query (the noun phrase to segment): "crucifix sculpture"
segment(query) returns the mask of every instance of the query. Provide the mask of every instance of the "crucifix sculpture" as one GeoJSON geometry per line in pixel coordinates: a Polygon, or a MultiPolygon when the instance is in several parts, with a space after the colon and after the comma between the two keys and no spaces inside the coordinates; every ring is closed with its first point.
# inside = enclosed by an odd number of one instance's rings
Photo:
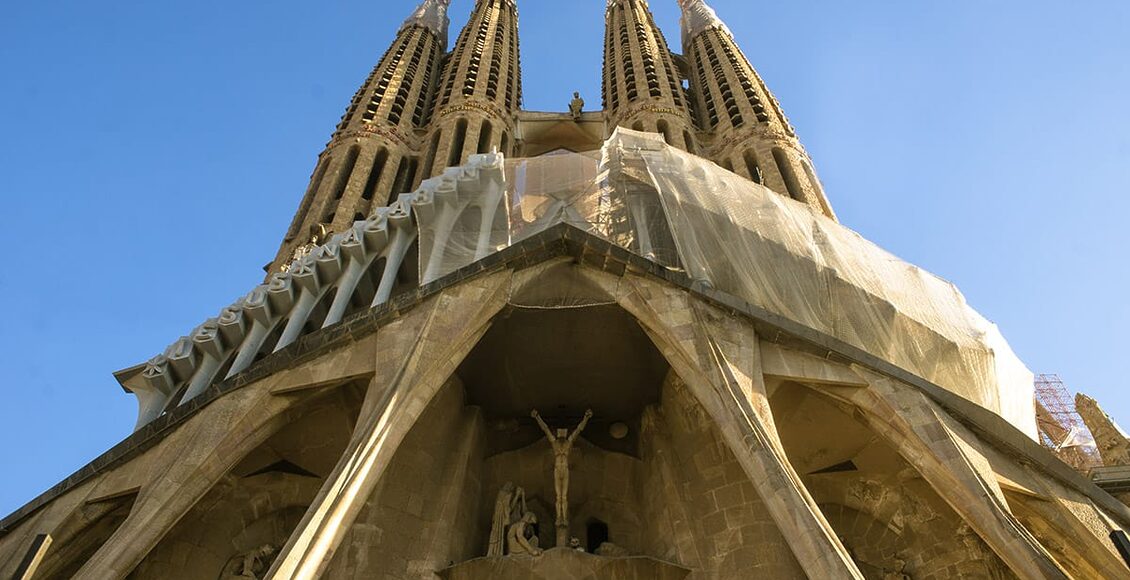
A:
{"type": "Polygon", "coordinates": [[[569,458],[575,440],[586,427],[593,414],[592,409],[585,411],[584,418],[572,433],[565,429],[551,430],[541,417],[537,410],[533,410],[531,414],[547,437],[552,447],[554,458],[554,477],[556,497],[556,545],[560,547],[566,545],[569,539],[568,512],[569,458]]]}

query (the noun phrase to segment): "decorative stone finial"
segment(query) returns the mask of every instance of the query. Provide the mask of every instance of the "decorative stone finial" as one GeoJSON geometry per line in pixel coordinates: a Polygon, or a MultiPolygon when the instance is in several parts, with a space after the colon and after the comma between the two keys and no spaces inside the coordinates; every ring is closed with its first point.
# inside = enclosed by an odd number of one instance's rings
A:
{"type": "Polygon", "coordinates": [[[696,35],[712,28],[720,29],[725,33],[732,36],[730,30],[718,16],[714,9],[707,5],[705,0],[677,0],[682,10],[681,26],[684,46],[696,35]]]}
{"type": "Polygon", "coordinates": [[[422,0],[421,4],[404,23],[401,29],[402,31],[413,26],[419,26],[433,31],[441,41],[442,45],[446,47],[448,39],[448,30],[451,23],[447,13],[451,0],[422,0]]]}

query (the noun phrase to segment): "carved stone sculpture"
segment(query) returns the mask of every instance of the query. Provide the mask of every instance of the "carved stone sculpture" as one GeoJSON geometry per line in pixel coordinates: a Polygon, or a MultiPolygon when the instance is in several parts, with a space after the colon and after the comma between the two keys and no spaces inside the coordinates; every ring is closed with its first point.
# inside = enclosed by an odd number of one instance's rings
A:
{"type": "Polygon", "coordinates": [[[566,429],[551,430],[542,419],[538,411],[534,410],[531,414],[550,442],[554,455],[554,476],[556,499],[556,516],[557,546],[564,546],[568,541],[568,498],[569,476],[569,457],[575,440],[586,427],[593,414],[592,409],[585,411],[584,418],[575,430],[571,433],[566,429]]]}
{"type": "Polygon", "coordinates": [[[261,580],[269,570],[279,552],[279,547],[268,544],[246,553],[237,555],[230,560],[221,579],[249,579],[261,580]]]}
{"type": "Polygon", "coordinates": [[[1109,467],[1130,465],[1130,442],[1110,416],[1104,411],[1094,399],[1079,393],[1076,398],[1076,409],[1092,434],[1104,464],[1109,467]]]}
{"type": "Polygon", "coordinates": [[[504,556],[507,542],[507,531],[512,526],[519,515],[527,513],[524,488],[516,487],[512,482],[508,482],[499,491],[496,498],[487,556],[504,556]]]}
{"type": "Polygon", "coordinates": [[[509,555],[516,556],[526,555],[531,556],[538,556],[543,554],[533,528],[538,522],[537,515],[527,511],[517,522],[510,527],[507,536],[508,551],[509,555]]]}
{"type": "Polygon", "coordinates": [[[574,121],[580,121],[582,117],[585,104],[585,101],[580,96],[579,92],[574,92],[574,97],[570,103],[569,108],[574,121]]]}
{"type": "Polygon", "coordinates": [[[603,542],[597,549],[595,553],[596,555],[609,558],[621,558],[628,557],[630,554],[627,549],[610,542],[603,542]]]}

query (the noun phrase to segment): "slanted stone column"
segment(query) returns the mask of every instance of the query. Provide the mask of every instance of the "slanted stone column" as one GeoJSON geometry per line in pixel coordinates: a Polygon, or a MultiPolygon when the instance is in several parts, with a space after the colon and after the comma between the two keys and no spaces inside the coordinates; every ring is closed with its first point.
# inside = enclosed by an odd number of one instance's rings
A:
{"type": "Polygon", "coordinates": [[[212,403],[189,422],[179,428],[163,442],[162,461],[152,469],[152,479],[142,488],[129,516],[112,536],[87,562],[73,578],[79,579],[106,580],[125,578],[189,510],[193,508],[220,480],[248,454],[296,418],[291,414],[316,392],[290,397],[275,397],[259,385],[249,385],[212,403]]]}
{"type": "Polygon", "coordinates": [[[761,372],[758,339],[751,325],[699,303],[684,292],[629,274],[625,278],[618,301],[629,312],[635,316],[680,377],[684,380],[715,422],[781,531],[789,541],[795,556],[811,579],[864,578],[788,461],[774,424],[761,372]]]}
{"type": "Polygon", "coordinates": [[[1125,466],[1130,465],[1130,442],[1110,417],[1099,405],[1094,399],[1079,393],[1076,398],[1076,409],[1093,435],[1104,465],[1108,467],[1125,466]]]}
{"type": "Polygon", "coordinates": [[[959,438],[953,430],[962,428],[932,400],[916,389],[858,366],[852,368],[869,382],[869,388],[845,388],[822,385],[816,389],[858,407],[862,420],[889,444],[926,479],[931,486],[978,534],[1009,567],[1016,575],[1026,579],[1059,579],[1070,577],[1040,544],[1010,513],[1002,491],[986,458],[959,438]]]}
{"type": "Polygon", "coordinates": [[[457,367],[489,327],[491,319],[505,306],[511,276],[507,271],[450,288],[433,299],[428,308],[412,311],[404,322],[419,325],[416,330],[398,323],[382,329],[379,336],[398,346],[389,350],[399,354],[394,359],[381,361],[369,387],[353,440],[268,575],[273,579],[318,578],[325,570],[343,539],[383,475],[404,438],[439,390],[447,383],[457,367]]]}

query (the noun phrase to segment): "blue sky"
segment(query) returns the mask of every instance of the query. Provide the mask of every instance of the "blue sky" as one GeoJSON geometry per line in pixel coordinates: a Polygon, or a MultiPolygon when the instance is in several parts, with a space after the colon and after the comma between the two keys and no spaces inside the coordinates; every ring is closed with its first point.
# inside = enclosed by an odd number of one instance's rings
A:
{"type": "MultiPolygon", "coordinates": [[[[7,4],[0,27],[0,194],[5,218],[0,243],[9,254],[0,276],[0,295],[7,306],[0,332],[0,473],[0,515],[9,513],[130,434],[137,408],[110,373],[147,359],[258,283],[287,226],[318,155],[354,91],[383,52],[414,0],[270,0],[173,2],[43,0],[7,4]]],[[[998,325],[1033,371],[1061,373],[1072,388],[1096,395],[1123,423],[1130,423],[1125,360],[1130,313],[1126,298],[1130,202],[1130,5],[1123,0],[1100,0],[1072,5],[1046,0],[915,2],[816,0],[785,2],[714,0],[714,4],[788,112],[813,157],[841,221],[889,250],[958,284],[974,306],[998,325]]],[[[526,108],[564,111],[574,89],[599,106],[603,0],[520,0],[526,108]]],[[[653,10],[674,47],[679,39],[675,0],[653,0],[653,10]]],[[[453,1],[453,27],[463,24],[472,0],[453,1]]]]}

